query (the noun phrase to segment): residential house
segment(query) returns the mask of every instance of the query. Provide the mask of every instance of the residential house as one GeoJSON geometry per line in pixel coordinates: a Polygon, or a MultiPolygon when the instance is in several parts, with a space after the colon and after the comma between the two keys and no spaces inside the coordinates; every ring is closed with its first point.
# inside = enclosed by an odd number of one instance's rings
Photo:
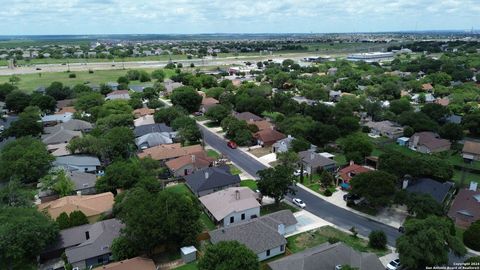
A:
{"type": "Polygon", "coordinates": [[[73,106],[73,105],[76,100],[77,99],[64,99],[66,100],[61,100],[57,101],[56,108],[58,110],[60,110],[65,107],[69,107],[73,106]]]}
{"type": "Polygon", "coordinates": [[[73,119],[73,113],[70,113],[69,112],[62,114],[46,115],[42,117],[41,118],[41,122],[42,122],[44,126],[50,126],[69,121],[73,119]]]}
{"type": "Polygon", "coordinates": [[[262,121],[258,121],[248,122],[248,124],[250,124],[255,125],[258,129],[258,131],[269,130],[273,130],[274,128],[273,124],[266,120],[260,120],[262,121]]]}
{"type": "Polygon", "coordinates": [[[449,105],[450,101],[448,97],[443,97],[445,98],[437,98],[435,102],[437,104],[447,107],[449,105]]]}
{"type": "Polygon", "coordinates": [[[368,122],[364,124],[366,126],[370,128],[370,133],[376,135],[384,136],[389,138],[392,139],[396,139],[402,136],[405,129],[398,124],[394,122],[386,120],[386,121],[375,122],[371,121],[368,122]]]}
{"type": "Polygon", "coordinates": [[[445,119],[446,122],[449,123],[461,124],[462,120],[462,116],[454,114],[447,116],[445,119]]]}
{"type": "Polygon", "coordinates": [[[56,112],[54,113],[57,114],[73,113],[77,112],[76,111],[76,109],[72,106],[67,106],[62,108],[56,112]]]}
{"type": "Polygon", "coordinates": [[[423,132],[418,132],[414,134],[410,137],[409,144],[409,148],[418,152],[423,153],[435,153],[450,150],[451,145],[450,141],[445,139],[441,139],[438,134],[428,131],[423,132]]]}
{"type": "Polygon", "coordinates": [[[180,87],[184,86],[183,83],[177,82],[175,82],[169,79],[167,79],[163,82],[165,89],[165,95],[169,95],[176,89],[180,87]]]}
{"type": "Polygon", "coordinates": [[[57,144],[51,144],[47,145],[47,151],[55,157],[57,157],[71,155],[70,151],[66,148],[68,144],[69,143],[59,143],[57,144]]]}
{"type": "Polygon", "coordinates": [[[203,206],[207,214],[215,223],[226,227],[230,225],[235,224],[241,221],[246,221],[260,216],[260,204],[257,200],[258,198],[257,194],[247,187],[233,187],[222,190],[200,197],[199,199],[203,206]]]}
{"type": "Polygon", "coordinates": [[[232,175],[228,166],[222,166],[220,167],[210,167],[195,171],[194,173],[184,176],[185,181],[186,179],[186,184],[194,194],[198,197],[207,195],[211,193],[231,187],[236,187],[240,186],[240,177],[237,175],[232,175]]]}
{"type": "Polygon", "coordinates": [[[307,97],[301,96],[296,96],[292,97],[292,101],[293,100],[299,104],[303,104],[304,103],[310,106],[312,106],[318,103],[318,101],[306,98],[307,97]]]}
{"type": "Polygon", "coordinates": [[[208,97],[203,97],[202,102],[200,106],[200,111],[204,113],[205,113],[211,108],[218,105],[219,103],[219,101],[214,98],[208,97]]]}
{"type": "MultiPolygon", "coordinates": [[[[95,194],[96,190],[95,189],[95,185],[97,177],[93,174],[81,172],[68,172],[67,170],[66,175],[74,184],[74,191],[78,194],[84,195],[88,195],[95,194]]],[[[50,202],[59,198],[59,195],[55,193],[55,191],[48,189],[42,189],[43,184],[41,182],[37,184],[38,193],[35,197],[42,203],[50,202]]]]}
{"type": "Polygon", "coordinates": [[[253,137],[256,139],[258,145],[261,145],[262,147],[267,146],[271,146],[278,141],[283,139],[287,137],[284,134],[273,129],[264,129],[254,133],[253,137]]]}
{"type": "Polygon", "coordinates": [[[143,92],[146,87],[139,85],[130,85],[129,88],[132,91],[139,93],[143,93],[143,92]]]}
{"type": "Polygon", "coordinates": [[[114,198],[111,192],[102,193],[93,195],[78,195],[66,196],[50,202],[38,204],[39,211],[43,211],[47,213],[55,220],[60,214],[64,212],[68,214],[74,211],[80,211],[84,213],[91,224],[96,221],[104,214],[108,214],[111,212],[114,202],[114,198]]]}
{"type": "Polygon", "coordinates": [[[69,171],[77,171],[95,173],[100,168],[101,164],[98,158],[94,156],[84,155],[68,155],[64,156],[60,156],[56,157],[56,159],[53,163],[53,167],[60,167],[64,168],[69,171]]]}
{"type": "Polygon", "coordinates": [[[480,219],[480,190],[477,189],[477,182],[472,182],[469,189],[461,189],[456,196],[449,210],[448,215],[455,223],[458,226],[465,229],[469,227],[472,223],[480,219]]]}
{"type": "MultiPolygon", "coordinates": [[[[425,94],[424,95],[425,99],[425,103],[432,103],[436,100],[433,94],[429,93],[425,94]]],[[[415,94],[411,97],[411,98],[413,102],[417,103],[421,103],[421,98],[422,94],[417,94],[419,93],[415,94]]]]}
{"type": "Polygon", "coordinates": [[[338,266],[348,265],[355,269],[362,270],[384,270],[385,268],[377,256],[372,253],[366,253],[357,251],[341,242],[338,242],[333,244],[325,243],[292,255],[284,257],[269,263],[268,264],[271,270],[292,270],[290,269],[301,270],[327,269],[331,270],[342,269],[338,266]]]}
{"type": "Polygon", "coordinates": [[[127,90],[115,90],[114,92],[108,93],[105,99],[106,100],[115,100],[119,99],[124,100],[129,100],[130,98],[129,91],[127,90]]]}
{"type": "Polygon", "coordinates": [[[118,90],[119,83],[115,82],[109,82],[105,85],[107,86],[114,91],[118,90]]]}
{"type": "Polygon", "coordinates": [[[334,76],[335,76],[338,70],[337,68],[333,67],[329,68],[327,71],[327,75],[334,76]]]}
{"type": "Polygon", "coordinates": [[[144,108],[140,108],[133,111],[133,113],[135,118],[140,118],[148,115],[152,115],[156,112],[155,111],[154,109],[144,108]]]}
{"type": "Polygon", "coordinates": [[[138,126],[135,127],[134,131],[135,137],[139,137],[145,135],[149,133],[156,132],[164,133],[168,134],[170,138],[174,139],[177,133],[173,131],[173,129],[163,123],[156,123],[154,124],[150,124],[138,126]]]}
{"type": "Polygon", "coordinates": [[[174,142],[173,141],[167,133],[153,132],[139,137],[135,139],[135,143],[138,149],[145,149],[153,147],[159,145],[167,144],[171,144],[174,142]]]}
{"type": "Polygon", "coordinates": [[[125,227],[118,219],[109,219],[108,220],[100,221],[93,224],[87,224],[66,229],[60,231],[56,241],[46,248],[40,255],[40,262],[44,262],[53,259],[62,260],[62,254],[65,254],[67,262],[73,266],[73,269],[90,269],[95,266],[105,264],[110,262],[111,252],[110,248],[114,239],[120,236],[120,230],[125,227]]]}
{"type": "Polygon", "coordinates": [[[145,115],[141,117],[134,120],[134,126],[137,127],[146,125],[150,125],[155,124],[154,117],[153,115],[145,115]]]}
{"type": "Polygon", "coordinates": [[[279,140],[272,145],[272,152],[275,153],[281,153],[286,152],[289,150],[294,139],[294,137],[290,135],[289,134],[286,138],[279,140]]]}
{"type": "Polygon", "coordinates": [[[116,262],[113,262],[109,264],[102,266],[94,269],[98,270],[157,270],[156,266],[153,260],[148,258],[140,257],[135,257],[133,258],[124,260],[116,262]]]}
{"type": "Polygon", "coordinates": [[[234,112],[234,117],[238,119],[239,120],[243,120],[249,123],[257,121],[261,121],[264,120],[263,118],[252,113],[248,112],[244,112],[240,113],[234,112]]]}
{"type": "Polygon", "coordinates": [[[354,163],[352,160],[349,165],[345,167],[338,171],[337,175],[337,179],[342,181],[342,183],[346,183],[348,184],[352,178],[356,175],[372,171],[372,169],[368,167],[359,165],[354,163]]]}
{"type": "Polygon", "coordinates": [[[189,155],[182,156],[168,161],[165,164],[172,174],[177,177],[188,175],[198,170],[206,168],[211,167],[214,160],[206,155],[205,150],[200,152],[189,155]]]}
{"type": "Polygon", "coordinates": [[[440,182],[429,178],[411,179],[406,179],[403,180],[402,188],[406,190],[406,191],[410,193],[425,194],[432,196],[432,198],[438,202],[438,203],[443,204],[449,196],[451,191],[454,187],[454,183],[450,182],[440,182]]]}
{"type": "Polygon", "coordinates": [[[211,242],[215,244],[222,241],[237,241],[244,245],[255,253],[260,261],[262,261],[285,253],[286,243],[285,235],[295,231],[296,227],[297,221],[290,210],[284,210],[236,224],[215,230],[209,232],[211,242]]]}
{"type": "Polygon", "coordinates": [[[165,162],[169,160],[177,158],[183,156],[189,155],[203,151],[202,145],[194,145],[183,147],[178,143],[174,144],[160,145],[146,149],[136,155],[140,158],[144,158],[148,157],[156,160],[165,162]]]}
{"type": "Polygon", "coordinates": [[[428,92],[432,92],[434,88],[433,87],[430,83],[425,83],[427,84],[422,84],[422,90],[428,92]]]}
{"type": "Polygon", "coordinates": [[[462,151],[462,156],[465,160],[476,161],[480,161],[480,142],[472,141],[465,141],[462,151]]]}
{"type": "Polygon", "coordinates": [[[42,142],[47,145],[53,144],[68,143],[71,139],[82,137],[82,133],[79,131],[75,131],[64,129],[62,126],[58,131],[52,134],[46,134],[42,135],[42,142]]]}
{"type": "Polygon", "coordinates": [[[311,150],[307,150],[298,153],[299,156],[306,172],[311,175],[319,171],[319,170],[334,171],[336,168],[336,162],[333,160],[325,157],[311,150]]]}
{"type": "Polygon", "coordinates": [[[338,102],[341,99],[342,93],[343,92],[339,91],[330,90],[329,93],[329,100],[334,102],[338,102]]]}
{"type": "Polygon", "coordinates": [[[48,134],[52,134],[57,132],[62,129],[73,131],[89,132],[93,129],[93,125],[90,123],[86,121],[77,119],[70,119],[72,120],[58,124],[54,126],[44,128],[44,132],[48,134]]]}

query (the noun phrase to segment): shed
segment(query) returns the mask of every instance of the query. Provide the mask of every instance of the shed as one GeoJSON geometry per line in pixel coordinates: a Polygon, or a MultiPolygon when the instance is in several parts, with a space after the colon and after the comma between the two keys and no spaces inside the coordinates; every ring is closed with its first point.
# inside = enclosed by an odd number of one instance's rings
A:
{"type": "Polygon", "coordinates": [[[188,246],[186,247],[182,247],[181,250],[181,256],[184,263],[188,263],[192,262],[196,260],[196,255],[197,249],[193,246],[188,246]]]}

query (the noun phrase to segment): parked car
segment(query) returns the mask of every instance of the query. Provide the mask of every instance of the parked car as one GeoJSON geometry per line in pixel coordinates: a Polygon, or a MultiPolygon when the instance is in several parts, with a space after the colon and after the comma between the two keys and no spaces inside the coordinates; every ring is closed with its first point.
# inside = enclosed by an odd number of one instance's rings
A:
{"type": "Polygon", "coordinates": [[[204,114],[205,113],[199,111],[197,112],[192,113],[195,115],[193,116],[203,116],[204,114]]]}
{"type": "Polygon", "coordinates": [[[233,141],[228,141],[227,144],[228,147],[232,149],[235,149],[239,146],[233,141]]]}
{"type": "MultiPolygon", "coordinates": [[[[301,170],[300,169],[296,169],[298,170],[294,171],[294,176],[300,176],[301,174],[301,170]]],[[[303,174],[304,176],[307,175],[307,171],[305,170],[303,170],[303,174]]]]}
{"type": "Polygon", "coordinates": [[[302,200],[298,198],[294,198],[292,201],[294,204],[303,209],[304,207],[305,209],[306,205],[302,200]]]}
{"type": "Polygon", "coordinates": [[[397,270],[401,269],[401,267],[400,260],[398,259],[394,259],[396,260],[393,260],[387,265],[386,270],[397,270]]]}
{"type": "Polygon", "coordinates": [[[39,67],[37,67],[36,70],[43,70],[39,67]]]}
{"type": "Polygon", "coordinates": [[[398,229],[399,232],[401,233],[405,233],[405,228],[402,226],[401,225],[398,229]]]}
{"type": "Polygon", "coordinates": [[[351,201],[360,199],[360,197],[358,195],[350,193],[343,195],[344,202],[345,201],[351,201]]]}

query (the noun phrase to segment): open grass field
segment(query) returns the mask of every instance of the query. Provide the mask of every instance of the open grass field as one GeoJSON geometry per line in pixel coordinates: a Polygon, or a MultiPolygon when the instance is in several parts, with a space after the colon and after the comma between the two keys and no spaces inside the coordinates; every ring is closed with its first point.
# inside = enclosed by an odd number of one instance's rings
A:
{"type": "Polygon", "coordinates": [[[303,233],[287,238],[288,243],[287,246],[291,252],[296,253],[315,246],[334,240],[337,241],[342,242],[356,250],[362,252],[373,252],[379,256],[383,256],[390,252],[387,250],[382,250],[374,249],[368,246],[368,241],[361,238],[355,237],[347,233],[334,228],[330,226],[325,226],[316,230],[310,231],[303,233]]]}
{"type": "MultiPolygon", "coordinates": [[[[31,92],[40,86],[48,87],[52,82],[56,81],[60,82],[67,86],[72,86],[78,84],[90,83],[99,85],[100,84],[110,82],[117,82],[118,77],[126,75],[127,70],[97,70],[91,73],[87,71],[66,73],[68,72],[56,72],[48,73],[50,72],[35,74],[23,74],[17,75],[21,79],[17,86],[19,89],[31,92]],[[69,74],[73,73],[76,74],[76,78],[69,78],[69,74]]],[[[0,83],[4,83],[9,81],[10,76],[0,76],[0,83]]],[[[166,77],[168,78],[174,74],[173,70],[165,69],[166,77]]],[[[143,85],[149,83],[141,83],[137,81],[133,81],[129,84],[136,85],[143,85]]],[[[156,69],[144,69],[145,71],[150,72],[156,69]]]]}

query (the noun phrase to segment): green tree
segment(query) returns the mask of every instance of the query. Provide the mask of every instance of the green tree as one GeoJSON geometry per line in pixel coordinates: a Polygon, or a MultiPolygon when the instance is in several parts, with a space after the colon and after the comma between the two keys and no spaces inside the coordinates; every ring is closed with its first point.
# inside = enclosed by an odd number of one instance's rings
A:
{"type": "Polygon", "coordinates": [[[291,168],[295,168],[298,163],[300,159],[299,158],[298,153],[295,152],[291,150],[289,150],[289,151],[277,153],[277,160],[284,166],[290,167],[291,168]]]}
{"type": "Polygon", "coordinates": [[[430,104],[426,104],[421,108],[421,112],[422,112],[427,115],[433,120],[437,122],[441,122],[444,118],[446,116],[450,113],[447,107],[441,105],[436,103],[428,103],[430,104]]]}
{"type": "Polygon", "coordinates": [[[140,179],[146,176],[144,169],[140,165],[139,163],[132,162],[130,161],[118,160],[109,165],[105,170],[105,175],[99,179],[96,183],[96,189],[100,192],[105,192],[109,191],[116,194],[116,189],[120,188],[123,189],[129,189],[133,187],[140,179]]]}
{"type": "Polygon", "coordinates": [[[67,213],[66,212],[62,212],[56,219],[56,222],[60,230],[63,230],[72,227],[70,223],[70,219],[67,213]]]}
{"type": "Polygon", "coordinates": [[[477,265],[480,263],[480,256],[473,256],[475,257],[471,257],[466,260],[465,263],[469,263],[473,265],[474,262],[476,266],[477,265]]]}
{"type": "Polygon", "coordinates": [[[19,114],[19,116],[17,120],[11,123],[10,127],[4,132],[3,137],[14,137],[18,138],[28,136],[36,136],[40,135],[43,131],[43,126],[41,122],[40,113],[38,107],[34,107],[28,106],[23,112],[19,114]]]}
{"type": "Polygon", "coordinates": [[[95,92],[87,92],[79,94],[74,104],[74,106],[77,111],[83,111],[89,113],[95,112],[94,108],[97,108],[103,105],[105,101],[104,102],[104,97],[102,94],[95,92]]]}
{"type": "Polygon", "coordinates": [[[396,190],[396,178],[392,175],[383,171],[372,171],[356,175],[352,178],[350,182],[351,186],[351,192],[365,198],[368,204],[373,207],[386,206],[390,205],[394,197],[396,190]]]}
{"type": "Polygon", "coordinates": [[[440,136],[453,142],[463,139],[464,134],[463,133],[463,129],[461,125],[453,123],[447,123],[441,127],[439,131],[440,136]]]}
{"type": "Polygon", "coordinates": [[[13,75],[9,77],[9,83],[13,85],[14,85],[18,84],[21,80],[21,78],[19,76],[13,75]]]}
{"type": "Polygon", "coordinates": [[[341,143],[344,152],[347,160],[353,160],[355,163],[362,164],[366,156],[370,155],[373,150],[373,145],[367,135],[360,133],[356,133],[346,137],[341,143]]]}
{"type": "Polygon", "coordinates": [[[372,231],[369,235],[369,246],[376,249],[386,249],[387,242],[387,238],[385,233],[382,231],[372,231]]]}
{"type": "Polygon", "coordinates": [[[0,188],[0,208],[7,207],[31,207],[33,203],[33,194],[28,190],[23,187],[21,183],[18,179],[11,179],[4,187],[0,188]]]}
{"type": "Polygon", "coordinates": [[[13,91],[17,89],[14,85],[7,83],[2,83],[4,84],[0,84],[0,101],[5,101],[6,96],[12,92],[13,91]]]}
{"type": "Polygon", "coordinates": [[[212,87],[214,88],[210,88],[204,91],[208,97],[210,97],[214,98],[218,100],[223,93],[225,92],[225,89],[222,87],[212,87]]]}
{"type": "Polygon", "coordinates": [[[231,109],[224,105],[218,105],[211,108],[206,112],[205,116],[211,120],[217,123],[219,123],[225,118],[231,114],[231,109]]]}
{"type": "Polygon", "coordinates": [[[60,100],[69,99],[73,97],[73,90],[72,90],[68,87],[64,87],[64,85],[60,82],[53,82],[45,89],[45,93],[50,96],[51,96],[56,100],[60,100]]]}
{"type": "Polygon", "coordinates": [[[128,80],[132,81],[139,80],[140,76],[140,71],[138,70],[128,70],[126,74],[126,76],[128,79],[128,80]]]}
{"type": "Polygon", "coordinates": [[[223,241],[213,245],[208,246],[203,257],[199,261],[198,266],[200,270],[224,270],[231,269],[254,270],[259,269],[260,265],[258,261],[257,255],[244,245],[236,241],[223,241]]]}
{"type": "Polygon", "coordinates": [[[407,195],[407,200],[405,203],[407,207],[410,214],[415,215],[415,217],[419,219],[423,219],[431,215],[442,216],[443,212],[443,208],[441,204],[440,204],[428,194],[418,194],[412,193],[407,195]]]}
{"type": "Polygon", "coordinates": [[[321,183],[324,188],[327,188],[333,184],[335,180],[333,176],[330,172],[323,170],[320,176],[320,181],[321,183]]]}
{"type": "Polygon", "coordinates": [[[131,106],[129,104],[127,100],[124,100],[119,99],[115,100],[110,100],[104,103],[99,111],[99,113],[98,117],[101,118],[116,114],[132,114],[133,110],[131,106]]]}
{"type": "Polygon", "coordinates": [[[87,224],[89,223],[87,218],[85,214],[82,212],[78,210],[77,210],[70,212],[69,218],[70,226],[73,227],[82,225],[87,224]]]}
{"type": "Polygon", "coordinates": [[[166,123],[164,124],[169,125],[177,118],[186,115],[187,113],[183,108],[176,106],[173,107],[163,108],[155,112],[154,117],[155,122],[158,123],[166,123]]]}
{"type": "Polygon", "coordinates": [[[43,177],[41,181],[43,185],[41,186],[45,190],[50,189],[54,191],[61,197],[67,196],[72,194],[75,188],[75,185],[71,179],[66,174],[65,170],[61,169],[50,173],[44,177],[43,177]]]}
{"type": "Polygon", "coordinates": [[[112,255],[114,260],[117,261],[123,260],[127,259],[132,258],[138,255],[137,251],[133,248],[132,244],[126,237],[122,236],[121,236],[114,239],[111,246],[112,255]]]}
{"type": "Polygon", "coordinates": [[[474,113],[468,114],[464,117],[463,122],[464,127],[469,130],[470,134],[474,136],[479,136],[480,134],[480,112],[476,112],[474,113]]]}
{"type": "Polygon", "coordinates": [[[184,145],[189,145],[194,144],[199,141],[200,137],[201,139],[201,134],[195,120],[185,115],[177,118],[172,122],[171,121],[171,126],[174,130],[178,131],[178,136],[184,145]]]}
{"type": "Polygon", "coordinates": [[[12,179],[18,179],[24,183],[32,183],[37,181],[48,172],[54,159],[49,153],[44,145],[41,141],[28,137],[22,137],[5,145],[0,155],[0,181],[8,181],[12,179]]]}
{"type": "Polygon", "coordinates": [[[279,205],[281,200],[289,193],[295,193],[295,191],[292,187],[294,180],[293,171],[291,167],[282,165],[278,165],[277,167],[273,168],[269,168],[262,170],[258,172],[260,179],[257,184],[260,191],[264,195],[274,198],[276,205],[279,205]]]}
{"type": "Polygon", "coordinates": [[[448,253],[451,251],[458,255],[462,256],[466,254],[466,249],[458,238],[455,237],[455,230],[452,230],[452,222],[444,218],[433,216],[423,219],[410,219],[404,223],[405,233],[398,238],[396,242],[397,250],[399,254],[399,258],[403,266],[409,269],[423,269],[427,266],[438,265],[443,265],[448,263],[448,253]]]}
{"type": "Polygon", "coordinates": [[[463,236],[463,241],[466,246],[474,250],[479,251],[480,251],[480,221],[474,221],[464,233],[463,236]]]}
{"type": "Polygon", "coordinates": [[[178,88],[173,91],[170,97],[173,105],[177,105],[182,107],[190,113],[198,111],[201,103],[202,102],[202,98],[194,88],[187,86],[183,86],[178,88]]]}
{"type": "Polygon", "coordinates": [[[25,265],[33,263],[38,255],[50,244],[54,242],[58,233],[58,229],[53,221],[43,214],[32,208],[7,208],[0,209],[0,241],[1,253],[0,268],[5,269],[24,269],[25,265]]]}
{"type": "Polygon", "coordinates": [[[305,139],[303,138],[296,138],[292,140],[291,146],[291,150],[297,153],[310,149],[311,145],[311,143],[305,139]]]}
{"type": "Polygon", "coordinates": [[[30,106],[37,106],[42,112],[47,113],[51,113],[55,111],[56,107],[56,100],[52,97],[48,95],[44,95],[35,93],[31,95],[30,106]]]}
{"type": "Polygon", "coordinates": [[[195,244],[197,235],[201,231],[200,216],[200,210],[196,202],[192,196],[178,194],[167,189],[158,193],[152,193],[144,189],[138,188],[133,188],[116,201],[114,209],[117,217],[126,225],[121,234],[126,237],[134,249],[140,252],[144,252],[151,255],[155,247],[167,243],[175,244],[179,246],[195,244]]]}
{"type": "Polygon", "coordinates": [[[341,134],[345,134],[346,135],[351,134],[359,130],[360,128],[359,119],[355,117],[347,116],[348,117],[343,117],[340,119],[339,120],[337,125],[340,130],[341,134]]]}
{"type": "Polygon", "coordinates": [[[18,90],[14,90],[7,95],[5,99],[5,108],[16,113],[20,113],[21,112],[29,105],[30,101],[30,96],[22,91],[18,90]]]}
{"type": "Polygon", "coordinates": [[[163,82],[165,78],[165,73],[163,69],[156,69],[158,70],[154,70],[151,74],[151,77],[159,81],[163,82]]]}
{"type": "Polygon", "coordinates": [[[412,111],[413,109],[412,105],[410,103],[408,99],[402,98],[403,99],[393,100],[390,103],[390,105],[389,110],[393,112],[396,115],[398,115],[404,112],[408,111],[412,111]]]}

